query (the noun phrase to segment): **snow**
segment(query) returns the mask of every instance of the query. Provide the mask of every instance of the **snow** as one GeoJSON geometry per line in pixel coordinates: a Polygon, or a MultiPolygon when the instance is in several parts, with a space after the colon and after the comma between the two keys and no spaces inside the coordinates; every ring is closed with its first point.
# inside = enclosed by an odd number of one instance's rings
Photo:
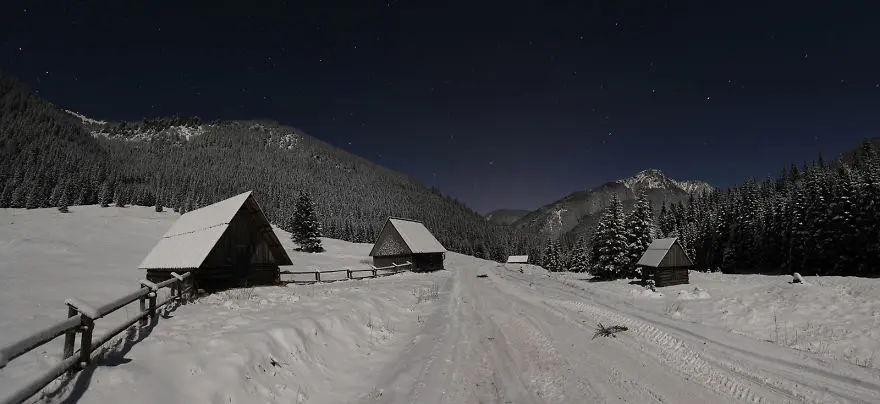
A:
{"type": "Polygon", "coordinates": [[[435,237],[421,222],[394,218],[390,218],[389,222],[397,231],[403,239],[409,248],[414,253],[434,253],[447,251],[435,237]]]}
{"type": "Polygon", "coordinates": [[[562,215],[569,210],[568,209],[557,207],[552,210],[548,216],[545,224],[544,225],[543,231],[548,233],[552,233],[558,228],[562,228],[563,224],[563,219],[562,215]]]}
{"type": "Polygon", "coordinates": [[[64,110],[64,111],[80,119],[83,123],[90,124],[94,124],[103,125],[107,124],[107,122],[102,120],[97,120],[89,118],[83,115],[70,110],[64,110]]]}
{"type": "Polygon", "coordinates": [[[136,130],[129,130],[122,134],[113,134],[106,132],[104,127],[91,132],[93,137],[97,137],[101,136],[112,139],[135,142],[148,141],[156,139],[170,139],[176,141],[189,141],[194,137],[204,134],[208,125],[201,125],[193,127],[180,125],[176,126],[171,126],[166,129],[160,130],[139,128],[136,130]]]}
{"type": "MultiPolygon", "coordinates": [[[[162,315],[157,323],[112,342],[96,365],[48,388],[47,402],[204,403],[373,403],[569,402],[694,403],[813,403],[880,402],[880,374],[873,365],[864,367],[837,355],[839,348],[877,349],[880,314],[880,281],[852,278],[807,278],[814,286],[790,285],[787,277],[691,273],[691,284],[658,289],[658,294],[624,281],[594,282],[584,274],[552,273],[533,265],[506,265],[448,252],[445,271],[402,274],[375,279],[316,284],[236,289],[204,297],[162,315]],[[816,332],[795,339],[802,344],[816,337],[829,348],[824,352],[765,341],[768,327],[779,325],[778,335],[794,342],[793,329],[808,322],[816,332]],[[593,337],[598,323],[628,327],[613,338],[593,337]]],[[[72,296],[98,305],[133,290],[144,272],[133,269],[178,216],[172,213],[156,213],[150,208],[72,207],[69,215],[50,209],[0,211],[0,345],[65,317],[64,299],[72,296]]],[[[287,234],[276,229],[297,270],[369,267],[369,246],[324,238],[325,254],[297,253],[287,234]]],[[[61,339],[14,361],[0,372],[0,393],[8,391],[58,360],[61,339]]],[[[98,321],[98,328],[117,323],[109,319],[98,321]]]]}
{"type": "Polygon", "coordinates": [[[672,187],[676,187],[688,193],[694,193],[698,194],[704,191],[714,191],[713,187],[705,182],[693,180],[687,180],[681,181],[668,178],[661,170],[655,169],[646,169],[629,178],[619,180],[616,182],[624,184],[629,189],[634,191],[638,189],[667,189],[672,187]]]}

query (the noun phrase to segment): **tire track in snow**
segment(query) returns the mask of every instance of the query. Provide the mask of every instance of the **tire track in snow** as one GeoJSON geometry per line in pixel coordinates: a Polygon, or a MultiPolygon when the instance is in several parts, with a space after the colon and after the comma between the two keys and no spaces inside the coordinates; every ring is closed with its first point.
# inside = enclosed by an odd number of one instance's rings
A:
{"type": "MultiPolygon", "coordinates": [[[[679,356],[687,353],[681,349],[688,349],[691,355],[685,355],[686,361],[682,369],[703,376],[697,380],[712,382],[713,389],[728,395],[749,400],[749,395],[759,394],[748,388],[749,384],[780,394],[790,400],[809,403],[869,403],[873,401],[858,398],[837,386],[832,392],[828,386],[812,387],[795,381],[801,374],[786,374],[782,371],[772,372],[758,370],[759,366],[754,366],[747,368],[713,356],[708,352],[701,354],[690,348],[679,338],[644,320],[644,316],[637,319],[622,315],[609,306],[603,304],[589,305],[579,301],[569,301],[566,308],[586,312],[603,321],[619,322],[628,325],[640,335],[659,347],[664,357],[679,358],[668,353],[678,351],[679,356]],[[710,369],[715,371],[706,373],[710,369]]],[[[517,281],[516,285],[525,282],[581,299],[585,297],[573,293],[572,288],[589,293],[583,288],[566,284],[562,285],[552,278],[530,278],[509,272],[499,274],[499,276],[517,281]]],[[[718,345],[715,341],[707,340],[693,333],[685,332],[686,336],[718,345]]],[[[831,380],[851,381],[848,376],[829,374],[831,380]]],[[[862,387],[863,382],[853,378],[851,382],[862,387]]],[[[774,402],[762,396],[763,402],[774,402]]],[[[739,352],[744,350],[734,347],[729,347],[739,352]]],[[[749,355],[757,355],[751,352],[744,352],[749,355]]],[[[769,357],[760,360],[771,360],[769,357]]],[[[807,367],[806,371],[813,370],[807,367]]]]}

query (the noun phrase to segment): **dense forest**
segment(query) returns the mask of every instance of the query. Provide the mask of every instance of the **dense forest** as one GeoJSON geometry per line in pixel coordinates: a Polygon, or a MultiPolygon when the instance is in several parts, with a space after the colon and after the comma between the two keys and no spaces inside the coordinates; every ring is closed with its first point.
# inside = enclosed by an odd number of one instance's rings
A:
{"type": "Polygon", "coordinates": [[[303,191],[311,195],[325,236],[356,242],[372,242],[389,215],[422,220],[449,250],[499,260],[512,253],[535,254],[540,251],[542,240],[489,221],[460,202],[403,175],[371,163],[293,129],[270,122],[250,122],[234,121],[203,123],[197,118],[172,118],[85,126],[81,121],[28,91],[15,78],[0,74],[0,207],[33,208],[95,204],[121,206],[131,205],[171,207],[178,212],[185,212],[251,189],[272,222],[287,230],[295,209],[297,197],[303,191]]]}
{"type": "Polygon", "coordinates": [[[691,198],[687,203],[662,204],[656,222],[641,200],[631,212],[625,213],[617,198],[611,201],[591,239],[568,243],[563,254],[553,250],[559,246],[547,246],[540,261],[550,269],[571,269],[588,270],[608,278],[634,276],[638,254],[652,237],[678,237],[698,269],[731,272],[787,273],[874,276],[880,275],[880,159],[872,141],[866,139],[858,149],[828,164],[822,158],[801,168],[793,164],[776,179],[769,178],[760,182],[750,178],[736,187],[691,198]],[[568,259],[557,257],[568,254],[568,259]]]}

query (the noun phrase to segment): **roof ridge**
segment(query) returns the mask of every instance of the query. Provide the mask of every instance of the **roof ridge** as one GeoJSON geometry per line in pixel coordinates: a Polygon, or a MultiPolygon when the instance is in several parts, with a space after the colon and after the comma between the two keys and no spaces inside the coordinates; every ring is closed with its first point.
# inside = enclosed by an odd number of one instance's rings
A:
{"type": "Polygon", "coordinates": [[[403,218],[404,217],[389,216],[389,220],[394,219],[413,222],[419,223],[423,223],[422,221],[413,219],[403,218]]]}
{"type": "Polygon", "coordinates": [[[213,225],[193,230],[184,232],[177,233],[170,235],[164,236],[161,238],[169,238],[178,236],[186,234],[190,234],[199,232],[214,228],[220,226],[228,225],[231,223],[227,221],[227,222],[220,223],[213,225]]]}

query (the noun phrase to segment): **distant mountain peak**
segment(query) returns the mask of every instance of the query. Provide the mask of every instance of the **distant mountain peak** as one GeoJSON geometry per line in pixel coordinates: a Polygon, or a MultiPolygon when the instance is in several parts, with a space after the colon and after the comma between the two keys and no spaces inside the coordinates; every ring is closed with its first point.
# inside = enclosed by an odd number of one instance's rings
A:
{"type": "Polygon", "coordinates": [[[615,182],[625,185],[628,188],[634,191],[644,189],[648,190],[653,189],[672,189],[677,188],[689,193],[700,193],[704,191],[711,191],[715,189],[712,186],[702,181],[692,180],[687,180],[681,181],[668,178],[661,170],[652,168],[641,171],[633,176],[625,179],[619,180],[615,182]]]}

